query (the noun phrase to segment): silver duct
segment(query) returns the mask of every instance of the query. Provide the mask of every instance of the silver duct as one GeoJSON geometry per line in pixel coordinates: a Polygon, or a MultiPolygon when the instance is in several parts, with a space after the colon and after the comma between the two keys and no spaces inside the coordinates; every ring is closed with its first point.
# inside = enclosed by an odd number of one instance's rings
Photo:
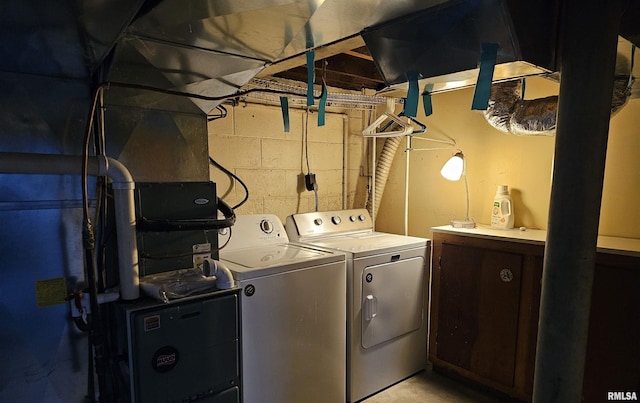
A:
{"type": "MultiPolygon", "coordinates": [[[[119,272],[120,282],[120,295],[123,300],[134,300],[139,298],[138,255],[135,224],[134,181],[126,167],[118,161],[109,157],[97,156],[89,157],[87,166],[89,175],[109,177],[112,181],[114,193],[116,227],[118,243],[119,272]]],[[[19,174],[80,174],[83,161],[82,156],[51,154],[8,153],[0,153],[0,173],[19,174]]]]}
{"type": "MultiPolygon", "coordinates": [[[[552,96],[528,100],[522,100],[522,80],[493,83],[488,109],[483,114],[490,125],[506,133],[517,135],[538,136],[555,136],[558,96],[552,96]]],[[[614,87],[611,108],[612,114],[619,110],[627,101],[630,94],[629,81],[628,77],[614,79],[614,87]]]]}

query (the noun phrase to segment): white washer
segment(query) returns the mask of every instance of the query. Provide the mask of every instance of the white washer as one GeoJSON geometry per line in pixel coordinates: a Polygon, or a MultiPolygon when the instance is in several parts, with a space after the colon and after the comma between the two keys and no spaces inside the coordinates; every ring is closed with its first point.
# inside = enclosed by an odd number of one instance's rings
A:
{"type": "Polygon", "coordinates": [[[391,234],[374,231],[370,215],[366,209],[347,210],[297,214],[287,217],[286,228],[290,240],[325,250],[339,251],[347,255],[347,402],[359,401],[426,368],[427,359],[427,319],[430,243],[428,239],[391,234]]]}
{"type": "MultiPolygon", "coordinates": [[[[346,398],[346,266],[344,254],[325,251],[289,243],[284,227],[276,215],[238,215],[231,231],[231,240],[219,253],[220,259],[232,272],[237,284],[241,288],[242,382],[243,403],[279,402],[284,403],[314,402],[319,403],[344,403],[346,398]]],[[[219,235],[219,245],[223,245],[230,238],[228,233],[219,235]]]]}

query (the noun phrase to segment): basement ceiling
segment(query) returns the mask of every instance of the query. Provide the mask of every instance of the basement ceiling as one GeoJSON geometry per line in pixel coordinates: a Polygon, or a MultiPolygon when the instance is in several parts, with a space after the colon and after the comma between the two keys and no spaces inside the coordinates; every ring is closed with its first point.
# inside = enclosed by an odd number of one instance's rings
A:
{"type": "MultiPolygon", "coordinates": [[[[27,0],[7,3],[0,15],[0,31],[3,45],[0,49],[0,73],[79,80],[90,92],[97,83],[121,84],[118,94],[122,104],[208,113],[224,99],[240,91],[252,78],[281,77],[306,82],[306,53],[312,49],[315,54],[316,85],[323,76],[330,87],[356,91],[380,89],[405,84],[408,72],[414,72],[426,79],[437,78],[446,90],[449,82],[462,82],[457,75],[464,74],[464,85],[474,85],[473,70],[477,68],[481,42],[499,43],[500,50],[496,66],[516,64],[517,69],[505,69],[503,79],[511,79],[532,73],[521,68],[533,67],[538,74],[556,72],[558,67],[557,50],[561,2],[557,0],[526,2],[515,0],[220,0],[195,0],[185,3],[179,0],[73,0],[62,3],[27,0]],[[162,90],[197,95],[183,106],[167,100],[162,90]]],[[[640,1],[627,1],[628,8],[621,21],[621,36],[636,44],[640,41],[640,1]]]]}
{"type": "MultiPolygon", "coordinates": [[[[347,90],[360,91],[364,89],[381,90],[385,87],[385,83],[376,66],[371,55],[362,38],[359,36],[347,42],[355,47],[343,50],[339,53],[330,55],[320,60],[316,60],[314,68],[317,83],[319,77],[324,77],[328,86],[347,90]]],[[[305,65],[301,65],[282,71],[277,71],[283,67],[275,66],[266,68],[260,75],[262,77],[270,75],[277,77],[303,82],[307,81],[307,68],[305,59],[305,65]]],[[[337,47],[334,49],[342,49],[337,47]]]]}
{"type": "MultiPolygon", "coordinates": [[[[331,87],[354,91],[361,91],[365,89],[380,91],[387,96],[401,96],[403,91],[406,93],[406,85],[390,82],[384,78],[379,69],[380,59],[374,60],[374,55],[392,53],[391,47],[381,50],[370,50],[362,36],[367,34],[366,28],[362,33],[315,49],[315,84],[321,84],[320,77],[324,77],[326,84],[331,87]]],[[[542,55],[547,58],[540,64],[540,55],[535,55],[534,67],[543,66],[540,70],[522,71],[522,66],[518,66],[514,69],[510,65],[504,72],[497,66],[495,75],[505,75],[497,80],[529,75],[548,74],[552,79],[557,79],[560,62],[556,53],[558,38],[557,33],[562,30],[557,24],[559,20],[559,3],[552,1],[543,2],[544,6],[534,5],[524,10],[521,2],[495,2],[495,4],[510,4],[515,17],[519,19],[515,32],[528,20],[539,21],[547,18],[548,24],[530,24],[529,27],[542,25],[544,30],[553,31],[547,35],[546,42],[540,43],[538,38],[546,33],[538,28],[533,33],[530,29],[525,34],[514,32],[516,46],[521,47],[514,53],[527,53],[534,47],[546,49],[550,55],[542,55]]],[[[632,47],[640,45],[640,3],[630,1],[622,17],[618,49],[623,71],[631,66],[632,47]]],[[[293,80],[306,83],[307,79],[306,59],[304,55],[297,55],[266,67],[257,77],[265,78],[269,76],[293,80]]],[[[415,15],[431,13],[434,8],[427,10],[419,10],[408,16],[383,23],[382,25],[403,24],[412,25],[415,33],[425,30],[426,21],[415,15]]],[[[410,53],[420,54],[433,47],[431,38],[423,38],[423,42],[417,42],[410,53]]],[[[640,97],[640,82],[636,82],[632,90],[632,97],[640,97]]],[[[633,77],[640,77],[640,63],[635,63],[632,72],[633,77]]],[[[448,82],[439,88],[436,81],[436,92],[454,88],[447,88],[448,82]]],[[[440,5],[441,9],[453,4],[462,4],[462,2],[446,2],[440,5]]],[[[454,53],[457,43],[446,44],[454,53]]],[[[442,79],[446,81],[456,81],[452,78],[445,75],[442,79]]],[[[460,86],[474,85],[474,79],[460,86]]],[[[450,58],[449,52],[442,52],[445,59],[450,58]]],[[[494,14],[489,14],[489,20],[494,20],[494,14]]],[[[434,25],[432,19],[428,25],[434,25]]],[[[490,0],[483,4],[491,4],[490,0]]]]}

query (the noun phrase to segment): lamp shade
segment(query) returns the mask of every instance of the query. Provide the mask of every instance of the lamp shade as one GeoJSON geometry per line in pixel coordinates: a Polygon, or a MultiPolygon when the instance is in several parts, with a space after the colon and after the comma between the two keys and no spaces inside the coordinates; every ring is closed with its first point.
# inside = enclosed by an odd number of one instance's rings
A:
{"type": "Polygon", "coordinates": [[[464,156],[462,152],[458,152],[447,161],[442,168],[440,172],[442,176],[448,180],[452,181],[456,181],[460,179],[463,173],[464,169],[464,156]]]}

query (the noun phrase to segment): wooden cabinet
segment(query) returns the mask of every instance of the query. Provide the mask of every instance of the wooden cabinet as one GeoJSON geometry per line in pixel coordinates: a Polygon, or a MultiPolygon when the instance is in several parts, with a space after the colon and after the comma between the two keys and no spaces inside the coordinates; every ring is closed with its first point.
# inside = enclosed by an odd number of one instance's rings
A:
{"type": "Polygon", "coordinates": [[[508,386],[513,386],[518,319],[518,311],[520,303],[520,287],[522,268],[521,255],[461,246],[446,244],[442,247],[440,263],[440,293],[437,356],[441,359],[471,371],[481,376],[508,386]]]}
{"type": "Polygon", "coordinates": [[[535,337],[537,330],[538,304],[532,301],[539,301],[543,248],[534,246],[514,243],[504,245],[500,242],[446,234],[434,233],[431,326],[429,341],[429,358],[435,367],[475,381],[517,398],[526,399],[531,395],[533,384],[532,380],[535,357],[535,337]]]}
{"type": "MultiPolygon", "coordinates": [[[[434,231],[432,265],[432,299],[430,313],[429,358],[436,370],[466,379],[520,400],[531,401],[532,397],[544,248],[542,241],[528,242],[510,239],[504,240],[434,231]]],[[[640,396],[640,260],[636,254],[611,253],[598,251],[592,296],[583,390],[584,403],[607,401],[608,392],[634,392],[640,396]]]]}
{"type": "Polygon", "coordinates": [[[640,397],[640,259],[628,256],[601,253],[597,255],[591,303],[589,330],[583,386],[584,403],[607,401],[608,392],[634,392],[640,397]]]}

